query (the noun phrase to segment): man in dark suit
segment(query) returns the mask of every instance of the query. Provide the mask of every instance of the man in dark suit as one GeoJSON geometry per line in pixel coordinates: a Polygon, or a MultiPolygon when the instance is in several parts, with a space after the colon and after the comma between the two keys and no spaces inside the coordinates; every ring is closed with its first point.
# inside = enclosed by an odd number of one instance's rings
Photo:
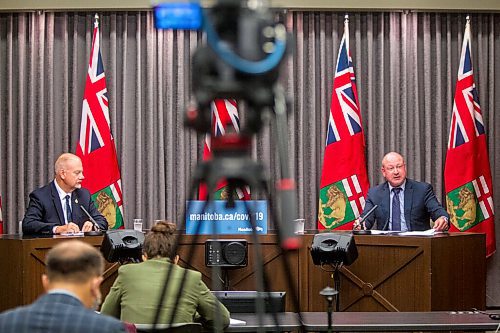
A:
{"type": "Polygon", "coordinates": [[[46,260],[46,274],[42,275],[42,284],[47,292],[32,304],[12,310],[0,314],[0,333],[40,333],[44,332],[59,333],[65,333],[69,332],[76,333],[99,333],[126,332],[125,325],[117,319],[96,313],[94,310],[99,306],[101,299],[100,285],[103,279],[104,261],[100,252],[89,244],[76,240],[61,242],[48,252],[46,260]]]}
{"type": "Polygon", "coordinates": [[[445,209],[440,205],[430,184],[416,181],[406,178],[406,167],[403,157],[399,154],[395,152],[390,152],[383,157],[381,170],[386,182],[370,189],[367,196],[364,210],[361,216],[363,216],[376,205],[379,205],[372,214],[366,218],[362,227],[356,221],[354,229],[372,229],[402,231],[422,231],[430,229],[430,219],[434,220],[433,229],[440,231],[449,229],[449,216],[445,209]]]}
{"type": "Polygon", "coordinates": [[[84,179],[82,163],[79,157],[70,153],[63,153],[57,160],[54,167],[55,175],[55,179],[45,186],[34,191],[30,195],[30,200],[22,224],[23,234],[56,234],[68,232],[91,231],[94,226],[85,212],[84,209],[89,213],[96,222],[101,230],[107,230],[108,224],[105,218],[100,214],[92,200],[90,193],[87,189],[81,188],[81,183],[84,179]]]}

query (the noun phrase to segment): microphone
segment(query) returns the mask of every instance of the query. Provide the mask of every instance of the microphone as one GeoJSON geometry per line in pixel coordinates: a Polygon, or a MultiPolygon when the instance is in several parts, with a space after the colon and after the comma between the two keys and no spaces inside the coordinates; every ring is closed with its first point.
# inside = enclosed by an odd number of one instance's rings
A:
{"type": "Polygon", "coordinates": [[[85,235],[102,235],[103,232],[95,220],[89,213],[82,205],[79,205],[79,206],[84,212],[92,223],[95,229],[94,231],[85,232],[85,235]]]}
{"type": "MultiPolygon", "coordinates": [[[[378,206],[379,205],[374,205],[358,222],[358,224],[362,226],[363,222],[373,213],[378,206]]],[[[371,231],[369,230],[353,230],[353,234],[371,234],[371,231]]]]}

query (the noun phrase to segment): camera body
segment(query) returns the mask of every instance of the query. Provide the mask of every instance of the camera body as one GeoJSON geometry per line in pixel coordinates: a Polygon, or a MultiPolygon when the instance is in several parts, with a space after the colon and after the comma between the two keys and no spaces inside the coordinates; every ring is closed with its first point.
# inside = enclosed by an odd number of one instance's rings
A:
{"type": "Polygon", "coordinates": [[[234,99],[245,103],[248,110],[245,127],[241,129],[241,134],[253,134],[260,130],[263,118],[262,111],[267,109],[271,110],[275,104],[275,95],[274,88],[279,75],[279,66],[285,57],[287,41],[291,38],[286,34],[284,25],[276,21],[277,15],[272,13],[266,8],[250,8],[250,1],[230,0],[220,0],[211,8],[203,11],[194,4],[163,4],[155,7],[156,27],[161,28],[185,28],[189,26],[197,27],[199,20],[207,34],[208,43],[197,48],[192,59],[192,88],[197,107],[188,109],[185,120],[186,125],[202,133],[211,133],[211,102],[217,99],[234,99]],[[283,54],[276,56],[279,41],[285,47],[283,54]],[[174,20],[175,15],[179,15],[178,19],[174,20]],[[276,61],[268,61],[272,58],[276,61]]]}

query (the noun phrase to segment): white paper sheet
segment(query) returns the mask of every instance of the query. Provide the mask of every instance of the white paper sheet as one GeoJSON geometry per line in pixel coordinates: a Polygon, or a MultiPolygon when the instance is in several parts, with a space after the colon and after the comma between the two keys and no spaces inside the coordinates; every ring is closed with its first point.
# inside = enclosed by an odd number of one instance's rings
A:
{"type": "Polygon", "coordinates": [[[230,318],[230,326],[242,326],[246,325],[246,321],[236,319],[232,318],[230,318]]]}

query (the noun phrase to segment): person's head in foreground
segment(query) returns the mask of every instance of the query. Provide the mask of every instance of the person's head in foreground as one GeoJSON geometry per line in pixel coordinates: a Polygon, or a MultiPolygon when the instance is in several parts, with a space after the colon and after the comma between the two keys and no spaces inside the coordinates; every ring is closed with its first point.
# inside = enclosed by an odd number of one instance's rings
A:
{"type": "Polygon", "coordinates": [[[103,279],[102,276],[104,269],[104,261],[102,255],[97,249],[90,245],[81,241],[75,240],[71,240],[57,245],[48,252],[46,260],[46,273],[42,277],[42,283],[45,290],[48,291],[56,289],[61,289],[69,291],[77,296],[86,308],[95,309],[100,305],[101,299],[100,285],[103,279]]]}

